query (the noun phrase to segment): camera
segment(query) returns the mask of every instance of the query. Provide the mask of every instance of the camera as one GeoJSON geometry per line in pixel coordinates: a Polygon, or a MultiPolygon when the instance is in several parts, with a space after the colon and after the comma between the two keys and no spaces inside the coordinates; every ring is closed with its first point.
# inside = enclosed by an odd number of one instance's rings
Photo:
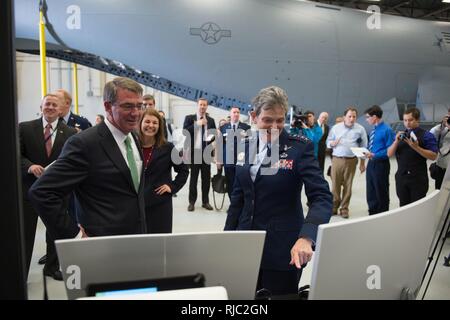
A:
{"type": "Polygon", "coordinates": [[[292,127],[298,128],[302,128],[303,126],[303,124],[307,124],[308,116],[303,114],[301,113],[303,112],[300,112],[296,114],[293,114],[293,120],[292,127]]]}
{"type": "Polygon", "coordinates": [[[450,124],[450,117],[447,117],[447,121],[446,121],[449,126],[450,124]]]}
{"type": "Polygon", "coordinates": [[[408,135],[404,132],[400,134],[399,139],[402,141],[406,139],[407,137],[408,139],[408,135]]]}

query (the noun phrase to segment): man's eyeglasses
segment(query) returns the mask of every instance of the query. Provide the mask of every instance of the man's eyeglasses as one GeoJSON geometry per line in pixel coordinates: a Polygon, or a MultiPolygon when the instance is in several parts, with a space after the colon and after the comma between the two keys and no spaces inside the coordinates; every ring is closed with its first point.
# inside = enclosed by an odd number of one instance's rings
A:
{"type": "Polygon", "coordinates": [[[112,104],[119,107],[124,110],[129,111],[134,110],[132,109],[142,110],[144,109],[144,105],[141,103],[136,104],[128,103],[124,103],[119,105],[115,104],[112,104]]]}

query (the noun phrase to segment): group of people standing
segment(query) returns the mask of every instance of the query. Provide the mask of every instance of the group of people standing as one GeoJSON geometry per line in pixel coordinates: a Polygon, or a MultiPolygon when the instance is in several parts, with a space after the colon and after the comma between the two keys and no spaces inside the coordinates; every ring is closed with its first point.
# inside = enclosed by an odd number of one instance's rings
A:
{"type": "MultiPolygon", "coordinates": [[[[399,134],[395,138],[389,127],[382,123],[379,106],[366,111],[367,120],[376,127],[368,138],[363,128],[356,123],[357,110],[351,107],[345,111],[344,122],[329,129],[326,123],[327,114],[321,114],[317,125],[314,120],[306,131],[313,128],[315,138],[309,139],[301,132],[289,134],[284,128],[288,105],[288,97],[282,88],[270,87],[261,90],[254,99],[250,116],[255,130],[239,120],[240,109],[232,107],[230,121],[217,129],[214,121],[207,113],[208,101],[200,97],[196,114],[186,116],[183,127],[187,136],[182,153],[168,140],[167,124],[163,113],[156,111],[153,97],[143,96],[142,87],[133,80],[119,77],[105,84],[103,97],[106,116],[104,121],[89,129],[72,129],[62,121],[62,104],[57,96],[49,94],[41,102],[42,118],[20,124],[22,164],[25,203],[29,205],[24,215],[34,222],[26,244],[30,259],[38,213],[45,225],[50,239],[72,238],[145,233],[163,233],[172,231],[172,198],[186,183],[190,168],[189,201],[188,212],[196,209],[198,175],[202,180],[202,207],[212,211],[208,196],[210,186],[211,162],[216,161],[219,168],[224,167],[229,189],[230,203],[224,230],[266,230],[266,237],[256,290],[268,289],[273,294],[296,293],[302,267],[311,259],[319,225],[328,222],[332,214],[340,210],[340,215],[348,217],[348,205],[357,159],[348,152],[351,146],[368,147],[368,188],[374,188],[368,212],[375,213],[385,209],[385,195],[377,191],[385,184],[389,169],[388,156],[395,153],[398,159],[411,156],[414,162],[399,160],[399,175],[412,182],[418,173],[422,173],[424,160],[416,156],[433,158],[435,147],[428,134],[417,128],[418,118],[417,113],[405,113],[404,120],[408,130],[405,138],[399,134]],[[332,171],[333,197],[323,176],[325,144],[333,150],[332,171]],[[304,186],[308,200],[308,213],[304,218],[300,196],[304,186]],[[76,213],[68,214],[70,200],[76,213]],[[343,185],[344,196],[337,195],[343,185]],[[222,151],[222,156],[218,158],[218,151],[222,151]],[[173,180],[172,169],[176,174],[173,180]]],[[[412,189],[408,199],[413,201],[418,195],[412,189]]],[[[362,159],[359,164],[362,173],[366,168],[362,159]]]]}
{"type": "MultiPolygon", "coordinates": [[[[116,78],[105,85],[104,94],[104,105],[106,113],[106,119],[88,130],[77,122],[72,129],[65,124],[63,109],[65,104],[56,94],[48,94],[43,98],[41,108],[42,118],[19,124],[21,146],[23,197],[25,206],[27,270],[30,264],[38,213],[44,223],[54,249],[54,239],[128,234],[152,232],[172,232],[172,194],[178,191],[187,180],[188,168],[182,163],[173,163],[171,155],[174,145],[166,141],[164,134],[164,120],[156,110],[149,108],[143,111],[142,87],[133,80],[125,78],[116,78]],[[178,173],[173,181],[171,171],[172,167],[178,173]],[[71,207],[71,198],[74,203],[74,212],[67,214],[71,207]]],[[[44,273],[58,280],[62,280],[58,263],[53,263],[50,267],[50,256],[48,251],[44,273]]],[[[69,119],[78,117],[70,114],[69,119]]]]}

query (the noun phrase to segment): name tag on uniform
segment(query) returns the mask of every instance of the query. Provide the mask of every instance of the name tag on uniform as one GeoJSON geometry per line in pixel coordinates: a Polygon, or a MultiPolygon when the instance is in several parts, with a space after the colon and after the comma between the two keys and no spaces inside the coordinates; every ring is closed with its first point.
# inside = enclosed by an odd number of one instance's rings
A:
{"type": "Polygon", "coordinates": [[[289,170],[293,170],[293,160],[281,159],[271,166],[271,168],[276,169],[289,170]]]}

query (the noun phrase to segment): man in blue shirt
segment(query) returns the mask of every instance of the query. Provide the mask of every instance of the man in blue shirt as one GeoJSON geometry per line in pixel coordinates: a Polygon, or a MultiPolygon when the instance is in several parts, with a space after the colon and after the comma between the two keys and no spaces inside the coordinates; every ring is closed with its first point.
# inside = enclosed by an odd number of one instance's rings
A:
{"type": "Polygon", "coordinates": [[[398,166],[398,170],[395,176],[396,182],[396,191],[400,201],[400,207],[418,200],[426,196],[428,189],[428,183],[427,160],[436,160],[438,151],[437,142],[433,134],[419,127],[420,111],[416,108],[410,108],[404,111],[403,120],[406,131],[401,131],[397,133],[395,141],[388,149],[388,157],[396,155],[398,166]]]}
{"type": "Polygon", "coordinates": [[[369,136],[369,142],[368,147],[369,153],[366,153],[366,156],[369,160],[366,171],[366,196],[369,209],[369,215],[375,214],[389,210],[389,183],[390,163],[387,154],[387,150],[395,140],[395,132],[386,124],[382,120],[383,111],[379,106],[375,105],[365,111],[367,122],[374,127],[369,136]]]}

